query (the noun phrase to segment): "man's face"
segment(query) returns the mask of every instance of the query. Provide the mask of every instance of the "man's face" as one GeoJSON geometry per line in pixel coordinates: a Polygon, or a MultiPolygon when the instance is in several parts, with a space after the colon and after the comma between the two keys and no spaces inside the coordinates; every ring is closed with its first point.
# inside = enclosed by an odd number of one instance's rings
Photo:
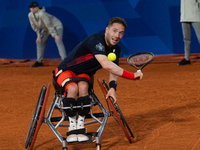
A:
{"type": "Polygon", "coordinates": [[[39,7],[31,7],[30,10],[32,13],[36,13],[38,11],[39,7]]]}
{"type": "Polygon", "coordinates": [[[117,23],[113,23],[113,25],[109,27],[106,27],[105,38],[106,43],[108,47],[111,47],[115,45],[121,40],[123,36],[125,31],[125,27],[121,24],[117,23]]]}

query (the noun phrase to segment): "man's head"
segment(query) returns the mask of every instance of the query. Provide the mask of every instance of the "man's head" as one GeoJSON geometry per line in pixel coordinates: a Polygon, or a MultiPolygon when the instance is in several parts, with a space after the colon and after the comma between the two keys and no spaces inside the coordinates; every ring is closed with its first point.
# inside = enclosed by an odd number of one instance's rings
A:
{"type": "Polygon", "coordinates": [[[105,40],[108,47],[111,47],[117,44],[122,38],[124,34],[125,30],[127,26],[126,21],[123,19],[119,17],[113,17],[115,18],[111,18],[107,27],[106,26],[105,36],[105,40]]]}
{"type": "Polygon", "coordinates": [[[35,2],[31,2],[29,7],[31,12],[34,13],[36,13],[37,12],[39,8],[39,4],[38,3],[34,1],[35,2]]]}

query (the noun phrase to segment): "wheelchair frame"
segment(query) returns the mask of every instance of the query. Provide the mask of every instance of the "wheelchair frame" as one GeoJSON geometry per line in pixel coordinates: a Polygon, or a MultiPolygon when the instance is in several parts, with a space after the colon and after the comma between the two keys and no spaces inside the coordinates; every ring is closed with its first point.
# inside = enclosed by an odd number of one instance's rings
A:
{"type": "MultiPolygon", "coordinates": [[[[63,93],[61,93],[55,84],[54,80],[53,79],[53,84],[55,89],[55,93],[51,104],[48,112],[46,118],[44,116],[45,109],[47,101],[50,88],[50,84],[47,84],[47,86],[43,86],[39,95],[33,115],[29,129],[27,137],[25,144],[25,149],[29,149],[30,150],[33,148],[39,129],[42,124],[43,123],[47,123],[47,124],[56,136],[61,143],[62,145],[62,149],[64,150],[68,150],[67,145],[79,143],[86,143],[84,142],[78,142],[68,143],[66,142],[66,138],[61,135],[56,128],[61,127],[69,127],[69,124],[65,123],[62,122],[67,121],[68,121],[68,115],[67,117],[63,109],[72,109],[71,107],[63,107],[62,104],[62,98],[64,97],[63,93]],[[61,117],[52,117],[55,109],[59,110],[61,114],[61,117]]],[[[89,97],[91,98],[91,102],[89,105],[79,106],[74,106],[73,109],[79,108],[84,107],[90,107],[90,112],[85,118],[85,125],[96,123],[100,124],[99,128],[94,132],[87,133],[89,139],[90,140],[86,142],[96,142],[96,148],[97,150],[101,150],[100,138],[101,138],[103,132],[108,119],[108,117],[113,116],[117,123],[121,126],[124,133],[130,143],[134,142],[133,141],[132,138],[134,138],[133,134],[116,102],[114,105],[112,97],[110,97],[106,100],[108,107],[109,111],[106,110],[106,109],[98,98],[94,92],[92,85],[89,91],[89,97]],[[98,106],[102,112],[98,113],[93,113],[92,108],[94,106],[98,106]],[[91,118],[91,121],[87,121],[88,118],[91,118]]],[[[105,97],[109,89],[107,84],[106,83],[104,79],[103,82],[99,79],[98,80],[99,86],[100,86],[105,97]]]]}

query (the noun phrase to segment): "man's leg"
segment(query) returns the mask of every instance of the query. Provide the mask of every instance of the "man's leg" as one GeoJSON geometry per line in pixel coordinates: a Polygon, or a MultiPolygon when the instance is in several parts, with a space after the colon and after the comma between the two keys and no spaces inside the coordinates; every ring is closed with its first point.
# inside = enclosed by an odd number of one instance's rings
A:
{"type": "Polygon", "coordinates": [[[41,36],[42,34],[41,41],[42,42],[37,41],[36,43],[37,51],[37,60],[34,65],[31,66],[32,68],[37,67],[42,67],[43,66],[42,61],[44,53],[44,52],[46,45],[47,41],[50,37],[50,34],[46,33],[48,32],[42,31],[41,36]]]}
{"type": "Polygon", "coordinates": [[[192,24],[192,25],[196,34],[199,44],[200,44],[200,22],[195,22],[193,23],[192,24]]]}
{"type": "Polygon", "coordinates": [[[190,58],[191,43],[191,23],[184,23],[186,22],[182,23],[182,27],[184,42],[184,44],[185,58],[187,60],[191,59],[190,58]]]}
{"type": "Polygon", "coordinates": [[[41,36],[42,34],[41,42],[37,42],[36,45],[37,43],[37,60],[40,64],[42,61],[43,57],[46,45],[47,41],[50,37],[51,35],[48,33],[44,31],[42,31],[41,36]]]}
{"type": "MultiPolygon", "coordinates": [[[[89,86],[87,82],[81,81],[78,83],[79,91],[79,98],[77,100],[77,106],[88,105],[91,103],[91,100],[88,95],[88,90],[89,86]]],[[[90,107],[86,107],[84,108],[79,108],[78,111],[78,116],[79,114],[78,118],[77,129],[84,129],[86,134],[86,128],[85,130],[84,123],[85,117],[90,111],[90,107]]],[[[88,141],[89,139],[87,135],[83,134],[78,134],[78,141],[80,142],[84,141],[88,141]]]]}
{"type": "MultiPolygon", "coordinates": [[[[73,82],[68,84],[64,87],[64,91],[67,91],[67,97],[63,98],[62,103],[63,101],[63,107],[70,107],[77,106],[76,98],[78,93],[78,87],[76,83],[73,82]]],[[[67,142],[76,142],[77,140],[77,134],[73,132],[77,129],[76,124],[76,109],[64,109],[65,112],[69,119],[69,127],[67,135],[67,142]]],[[[62,86],[62,85],[66,80],[67,79],[71,77],[73,77],[76,75],[72,72],[70,71],[66,71],[58,75],[57,82],[61,88],[62,86]]],[[[55,77],[59,71],[56,67],[55,73],[55,77]]]]}
{"type": "MultiPolygon", "coordinates": [[[[67,142],[76,142],[77,140],[77,135],[72,132],[77,129],[76,120],[76,109],[72,109],[74,108],[70,109],[65,109],[65,112],[69,119],[69,126],[67,136],[67,142]]],[[[77,105],[76,102],[77,101],[73,98],[64,98],[63,101],[63,106],[66,107],[73,107],[77,105]]]]}
{"type": "Polygon", "coordinates": [[[185,59],[184,59],[177,65],[181,66],[185,65],[189,65],[191,64],[190,62],[190,58],[191,42],[191,23],[189,22],[182,22],[182,31],[183,35],[184,45],[185,59]]]}
{"type": "Polygon", "coordinates": [[[63,61],[66,57],[67,56],[66,53],[65,47],[62,40],[63,34],[63,29],[61,28],[57,30],[58,36],[61,37],[61,40],[56,40],[55,42],[57,46],[59,53],[60,56],[63,61]]]}
{"type": "MultiPolygon", "coordinates": [[[[85,107],[83,108],[79,108],[78,111],[78,116],[77,129],[85,129],[83,130],[85,131],[80,134],[78,134],[78,141],[80,142],[84,141],[88,141],[89,139],[87,135],[86,134],[86,130],[84,126],[84,123],[85,117],[90,111],[90,107],[85,107]]],[[[86,96],[84,97],[79,97],[77,100],[77,106],[88,105],[92,102],[91,101],[89,97],[90,96],[86,96]]]]}
{"type": "Polygon", "coordinates": [[[72,85],[68,86],[67,91],[68,92],[67,97],[63,99],[63,106],[66,107],[71,107],[72,109],[65,109],[65,112],[66,114],[69,118],[69,127],[67,135],[67,142],[76,142],[77,140],[77,135],[74,131],[77,129],[76,120],[76,112],[77,110],[72,108],[74,107],[72,106],[77,106],[76,97],[78,93],[78,86],[75,84],[70,84],[72,85]]]}

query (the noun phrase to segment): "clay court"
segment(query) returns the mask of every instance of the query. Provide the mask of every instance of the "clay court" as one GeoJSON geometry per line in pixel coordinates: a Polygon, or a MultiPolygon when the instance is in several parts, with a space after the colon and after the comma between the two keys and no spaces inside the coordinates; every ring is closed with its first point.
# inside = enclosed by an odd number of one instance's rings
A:
{"type": "MultiPolygon", "coordinates": [[[[130,144],[124,134],[120,127],[112,117],[109,117],[105,129],[101,138],[101,142],[102,150],[120,150],[124,149],[131,150],[200,150],[200,73],[200,62],[199,55],[191,55],[191,59],[192,65],[188,66],[177,66],[177,64],[184,56],[174,55],[171,56],[159,56],[155,57],[154,61],[143,69],[144,76],[142,81],[132,81],[119,78],[117,92],[118,104],[132,131],[135,137],[134,142],[130,144]]],[[[43,85],[46,85],[52,81],[52,72],[59,63],[59,60],[44,60],[45,67],[39,68],[32,68],[28,67],[34,62],[27,60],[6,60],[2,59],[0,62],[1,92],[0,117],[0,127],[1,131],[0,142],[0,150],[23,150],[25,143],[27,134],[39,93],[43,85]]],[[[43,123],[40,129],[33,150],[62,150],[62,145],[50,129],[47,124],[43,123]]],[[[94,91],[103,104],[107,108],[103,94],[97,82],[97,78],[108,81],[108,73],[102,69],[95,74],[94,91]]],[[[87,143],[85,144],[69,145],[68,150],[92,150],[96,149],[95,143],[87,143]]],[[[45,113],[47,113],[54,94],[54,88],[51,86],[45,113]]],[[[125,60],[121,60],[120,66],[125,69],[132,72],[137,71],[125,63],[125,60]]],[[[90,132],[95,126],[95,124],[87,127],[90,132]]],[[[63,134],[67,133],[67,128],[63,128],[63,134]]]]}

